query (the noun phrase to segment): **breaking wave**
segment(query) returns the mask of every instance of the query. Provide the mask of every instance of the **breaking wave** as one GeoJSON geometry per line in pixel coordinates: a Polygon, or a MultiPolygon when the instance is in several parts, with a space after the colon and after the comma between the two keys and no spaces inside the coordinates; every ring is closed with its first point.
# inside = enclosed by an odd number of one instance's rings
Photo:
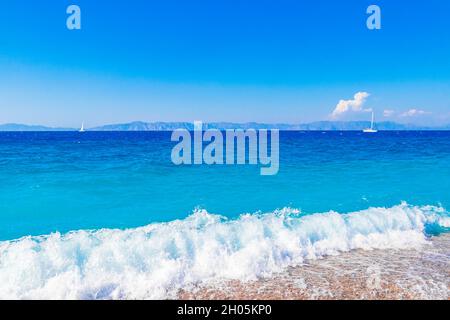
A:
{"type": "Polygon", "coordinates": [[[71,232],[63,235],[59,233],[0,242],[0,299],[154,299],[175,298],[178,290],[203,282],[221,279],[251,280],[270,275],[291,266],[300,265],[305,261],[356,249],[402,249],[419,247],[428,243],[427,236],[450,231],[450,214],[442,208],[433,206],[416,207],[404,203],[390,208],[371,208],[361,211],[343,214],[332,212],[303,215],[297,210],[288,208],[265,214],[244,214],[234,221],[200,210],[183,220],[178,220],[167,223],[157,223],[138,228],[123,230],[104,229],[95,231],[83,230],[71,232]]]}

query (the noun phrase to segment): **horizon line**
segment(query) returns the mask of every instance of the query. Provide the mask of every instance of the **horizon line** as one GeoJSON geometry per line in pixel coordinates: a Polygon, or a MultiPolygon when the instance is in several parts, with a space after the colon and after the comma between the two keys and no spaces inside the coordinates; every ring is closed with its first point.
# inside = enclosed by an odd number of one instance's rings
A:
{"type": "MultiPolygon", "coordinates": [[[[351,126],[365,125],[371,122],[364,120],[317,120],[317,121],[298,123],[282,123],[284,122],[273,123],[250,121],[244,122],[220,121],[202,122],[206,126],[211,125],[216,127],[207,129],[218,129],[222,130],[231,129],[234,125],[238,129],[251,129],[248,125],[263,126],[268,128],[254,128],[257,129],[278,129],[281,131],[358,131],[362,128],[356,127],[344,127],[351,126]],[[334,126],[339,125],[342,127],[311,128],[307,127],[321,124],[334,126]],[[231,126],[228,128],[224,127],[231,126]]],[[[101,131],[105,132],[110,131],[174,131],[176,127],[164,128],[164,125],[171,126],[178,124],[184,126],[183,130],[191,128],[186,126],[193,126],[194,121],[154,121],[150,122],[142,121],[132,121],[128,122],[120,122],[95,126],[88,128],[84,128],[85,131],[101,131]],[[147,128],[129,127],[133,125],[155,125],[160,127],[153,128],[145,127],[147,128]]],[[[450,124],[434,125],[423,125],[408,123],[400,123],[393,121],[381,121],[376,123],[376,127],[385,127],[378,130],[383,131],[446,131],[450,130],[450,124]]],[[[75,131],[79,131],[79,128],[71,127],[63,127],[9,122],[0,124],[0,131],[5,132],[15,132],[26,131],[30,132],[59,131],[64,131],[68,132],[75,131]]]]}

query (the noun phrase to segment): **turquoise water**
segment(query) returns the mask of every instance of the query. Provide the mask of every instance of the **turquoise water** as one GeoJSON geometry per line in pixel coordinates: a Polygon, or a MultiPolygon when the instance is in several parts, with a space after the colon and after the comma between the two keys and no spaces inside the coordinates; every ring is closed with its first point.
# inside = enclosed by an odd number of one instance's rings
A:
{"type": "Polygon", "coordinates": [[[261,176],[259,166],[174,166],[170,158],[172,145],[169,132],[85,133],[0,133],[0,248],[0,299],[159,299],[176,298],[180,289],[188,289],[197,284],[226,280],[246,281],[268,276],[308,261],[355,250],[428,248],[430,236],[450,231],[450,132],[384,132],[368,135],[356,132],[280,132],[280,172],[274,176],[261,176]]]}
{"type": "Polygon", "coordinates": [[[434,205],[450,209],[450,132],[381,132],[373,136],[356,132],[280,132],[280,170],[277,176],[260,176],[258,166],[174,166],[170,158],[171,149],[175,143],[170,141],[170,132],[84,132],[61,132],[56,133],[0,133],[0,239],[12,239],[27,235],[37,235],[82,229],[123,228],[142,226],[150,223],[185,218],[197,208],[232,218],[244,213],[269,212],[286,207],[297,208],[303,213],[315,213],[333,210],[344,213],[375,207],[392,207],[404,201],[412,205],[434,205]]]}

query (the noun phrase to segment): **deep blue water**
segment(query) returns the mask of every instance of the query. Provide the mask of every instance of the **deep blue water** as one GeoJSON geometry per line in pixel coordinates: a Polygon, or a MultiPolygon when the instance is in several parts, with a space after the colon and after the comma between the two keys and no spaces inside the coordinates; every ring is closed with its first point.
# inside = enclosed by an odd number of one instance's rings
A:
{"type": "Polygon", "coordinates": [[[405,201],[412,205],[439,205],[450,209],[450,132],[380,132],[374,135],[357,132],[280,132],[280,172],[274,176],[260,176],[260,166],[174,166],[169,155],[175,143],[170,141],[170,132],[94,132],[10,133],[2,132],[0,138],[0,239],[12,239],[27,235],[47,234],[54,231],[66,232],[71,230],[86,229],[135,227],[158,221],[167,221],[188,216],[197,207],[229,217],[235,217],[243,213],[266,212],[285,207],[297,208],[308,214],[333,210],[344,213],[375,207],[391,207],[405,201]]]}

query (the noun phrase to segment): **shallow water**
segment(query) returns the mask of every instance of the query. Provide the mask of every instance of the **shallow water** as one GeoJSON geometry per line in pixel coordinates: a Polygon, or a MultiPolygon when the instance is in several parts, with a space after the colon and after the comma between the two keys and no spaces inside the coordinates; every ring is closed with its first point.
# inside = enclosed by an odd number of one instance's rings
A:
{"type": "Polygon", "coordinates": [[[180,291],[178,297],[184,299],[314,299],[439,299],[446,300],[450,299],[450,235],[446,234],[430,239],[430,243],[413,249],[395,250],[358,250],[324,258],[320,260],[308,261],[300,266],[288,268],[284,271],[267,278],[254,281],[218,281],[204,285],[194,286],[180,291]]]}

